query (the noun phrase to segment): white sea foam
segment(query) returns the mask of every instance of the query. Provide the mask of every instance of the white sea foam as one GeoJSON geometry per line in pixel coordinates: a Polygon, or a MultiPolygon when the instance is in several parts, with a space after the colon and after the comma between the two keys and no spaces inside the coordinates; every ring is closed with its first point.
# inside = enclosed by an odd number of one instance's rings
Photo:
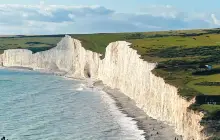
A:
{"type": "Polygon", "coordinates": [[[77,86],[76,90],[79,91],[80,91],[84,90],[85,86],[85,84],[81,84],[77,85],[77,86]]]}
{"type": "MultiPolygon", "coordinates": [[[[133,120],[133,118],[127,116],[126,114],[122,113],[116,105],[116,101],[111,98],[107,93],[103,91],[99,91],[99,92],[102,97],[102,101],[106,104],[108,105],[108,110],[114,117],[115,121],[117,121],[123,131],[123,134],[126,136],[132,135],[136,137],[136,140],[145,140],[144,135],[143,136],[144,132],[145,131],[138,129],[137,124],[137,122],[133,120]]],[[[129,140],[129,138],[128,138],[125,140],[129,140]]],[[[124,137],[120,138],[123,139],[123,138],[124,137]]]]}
{"type": "Polygon", "coordinates": [[[80,87],[75,90],[79,91],[82,91],[83,89],[84,88],[80,87]]]}

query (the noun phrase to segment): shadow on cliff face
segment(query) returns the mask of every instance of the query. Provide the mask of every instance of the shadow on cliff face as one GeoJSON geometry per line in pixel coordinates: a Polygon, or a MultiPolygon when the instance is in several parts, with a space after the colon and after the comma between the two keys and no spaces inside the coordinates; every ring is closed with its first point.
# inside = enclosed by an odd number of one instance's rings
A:
{"type": "Polygon", "coordinates": [[[90,67],[88,63],[87,62],[84,68],[84,74],[86,78],[91,78],[90,67]]]}

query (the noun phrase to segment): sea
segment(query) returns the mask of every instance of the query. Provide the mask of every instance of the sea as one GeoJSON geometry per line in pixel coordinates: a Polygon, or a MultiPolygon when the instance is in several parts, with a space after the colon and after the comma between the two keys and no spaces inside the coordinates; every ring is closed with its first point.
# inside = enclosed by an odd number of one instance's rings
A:
{"type": "Polygon", "coordinates": [[[41,72],[14,69],[0,69],[0,138],[4,136],[9,140],[144,140],[143,131],[138,129],[136,122],[125,114],[116,106],[116,102],[106,93],[95,88],[89,88],[84,81],[76,80],[41,72]]]}

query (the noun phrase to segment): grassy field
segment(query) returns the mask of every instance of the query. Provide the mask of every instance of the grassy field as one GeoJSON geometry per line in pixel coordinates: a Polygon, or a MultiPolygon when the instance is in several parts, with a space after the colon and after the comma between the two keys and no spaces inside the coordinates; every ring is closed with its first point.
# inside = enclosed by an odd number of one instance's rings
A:
{"type": "Polygon", "coordinates": [[[188,86],[195,89],[195,90],[200,92],[201,93],[211,95],[220,95],[220,85],[207,86],[203,85],[199,85],[198,83],[207,82],[220,82],[220,74],[212,74],[214,75],[203,76],[199,76],[195,78],[193,78],[195,79],[191,81],[186,85],[188,86]]]}
{"type": "MultiPolygon", "coordinates": [[[[84,34],[74,34],[70,36],[80,40],[86,49],[103,54],[105,53],[105,49],[110,42],[117,41],[127,41],[133,44],[130,46],[137,51],[141,55],[143,59],[149,62],[158,62],[158,67],[152,72],[156,75],[164,78],[166,82],[177,87],[179,90],[179,94],[187,99],[190,99],[196,96],[205,95],[211,96],[212,95],[220,95],[220,29],[212,29],[208,30],[190,30],[154,32],[132,33],[116,33],[84,34]],[[213,69],[209,70],[204,68],[204,65],[211,65],[213,69]]],[[[26,36],[4,37],[0,37],[0,54],[6,49],[17,48],[26,48],[36,52],[46,50],[56,46],[56,45],[64,35],[55,35],[51,36],[26,36]]],[[[205,103],[204,104],[194,105],[194,108],[205,111],[207,116],[213,116],[216,112],[220,112],[220,105],[209,105],[205,103]]]]}
{"type": "Polygon", "coordinates": [[[34,52],[41,51],[55,47],[57,43],[61,40],[61,37],[30,37],[19,36],[15,37],[0,37],[0,53],[3,53],[4,50],[9,48],[12,49],[23,48],[32,50],[34,52]]]}

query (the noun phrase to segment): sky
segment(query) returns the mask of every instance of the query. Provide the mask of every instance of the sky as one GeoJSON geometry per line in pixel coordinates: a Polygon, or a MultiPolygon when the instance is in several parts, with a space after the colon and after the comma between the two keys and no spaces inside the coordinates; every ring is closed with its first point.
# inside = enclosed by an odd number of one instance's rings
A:
{"type": "Polygon", "coordinates": [[[47,34],[92,33],[115,32],[134,32],[155,31],[166,30],[189,29],[212,28],[220,27],[220,0],[186,0],[182,1],[174,0],[46,0],[42,1],[38,0],[0,0],[0,35],[23,34],[47,34]]]}

